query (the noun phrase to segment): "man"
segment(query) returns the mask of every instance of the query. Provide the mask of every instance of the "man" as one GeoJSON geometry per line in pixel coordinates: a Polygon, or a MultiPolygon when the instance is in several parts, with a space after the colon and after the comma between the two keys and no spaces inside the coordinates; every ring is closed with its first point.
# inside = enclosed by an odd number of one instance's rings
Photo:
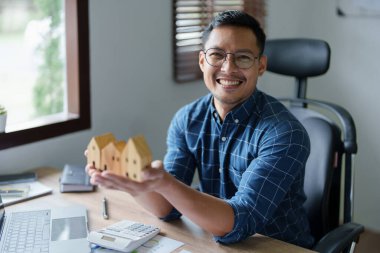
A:
{"type": "Polygon", "coordinates": [[[305,163],[309,154],[309,138],[304,128],[287,110],[280,102],[256,89],[257,79],[265,72],[267,60],[263,53],[265,41],[265,35],[257,21],[249,15],[239,11],[226,11],[217,16],[207,28],[203,36],[204,49],[199,54],[199,64],[204,76],[204,82],[211,93],[178,110],[169,127],[167,141],[168,149],[164,161],[154,161],[151,166],[143,171],[144,181],[140,183],[106,172],[101,173],[88,166],[88,171],[92,178],[92,183],[128,192],[144,207],[153,214],[165,220],[170,220],[185,215],[201,227],[213,234],[216,241],[227,244],[242,240],[256,233],[262,234],[305,247],[311,247],[313,243],[305,211],[302,206],[305,199],[303,188],[305,163]],[[200,192],[189,187],[197,168],[200,181],[200,192]]]}

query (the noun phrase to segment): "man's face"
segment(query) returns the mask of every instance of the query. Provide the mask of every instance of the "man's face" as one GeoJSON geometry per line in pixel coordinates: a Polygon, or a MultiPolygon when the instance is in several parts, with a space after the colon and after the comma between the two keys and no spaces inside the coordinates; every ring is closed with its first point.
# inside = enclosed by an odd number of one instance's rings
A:
{"type": "MultiPolygon", "coordinates": [[[[266,68],[266,57],[264,56],[256,59],[251,67],[247,69],[240,69],[235,64],[232,55],[228,54],[227,59],[221,66],[217,67],[212,66],[207,63],[204,52],[200,52],[199,57],[199,64],[202,71],[206,86],[214,96],[214,103],[217,109],[221,108],[228,111],[248,98],[253,92],[256,86],[258,77],[263,74],[266,68]]],[[[259,56],[259,49],[256,42],[256,37],[250,29],[245,27],[227,26],[222,26],[214,29],[210,34],[209,38],[205,45],[205,50],[212,48],[223,49],[226,53],[247,52],[255,56],[259,56]]]]}

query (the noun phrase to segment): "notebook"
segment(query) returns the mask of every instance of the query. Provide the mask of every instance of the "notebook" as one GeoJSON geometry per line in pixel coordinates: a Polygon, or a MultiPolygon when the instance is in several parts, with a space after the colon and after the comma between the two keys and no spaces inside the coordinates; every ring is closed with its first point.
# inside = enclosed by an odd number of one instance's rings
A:
{"type": "Polygon", "coordinates": [[[0,185],[0,193],[2,197],[2,202],[4,206],[8,206],[14,204],[31,199],[42,196],[52,193],[52,188],[49,187],[43,184],[38,181],[34,181],[34,182],[23,183],[19,183],[6,185],[0,185]],[[13,191],[12,190],[17,192],[24,191],[24,193],[22,194],[10,194],[8,193],[13,191]]]}
{"type": "Polygon", "coordinates": [[[61,178],[60,179],[60,190],[62,193],[67,192],[90,192],[94,190],[94,185],[91,184],[89,175],[86,172],[84,167],[82,166],[74,165],[70,164],[66,164],[64,167],[61,178]]]}
{"type": "Polygon", "coordinates": [[[0,231],[2,231],[0,238],[0,252],[5,253],[20,252],[43,252],[56,253],[79,252],[87,253],[91,252],[90,246],[87,240],[88,229],[87,225],[88,221],[86,208],[82,206],[75,206],[62,208],[40,209],[34,209],[18,211],[6,212],[0,196],[0,231]]]}

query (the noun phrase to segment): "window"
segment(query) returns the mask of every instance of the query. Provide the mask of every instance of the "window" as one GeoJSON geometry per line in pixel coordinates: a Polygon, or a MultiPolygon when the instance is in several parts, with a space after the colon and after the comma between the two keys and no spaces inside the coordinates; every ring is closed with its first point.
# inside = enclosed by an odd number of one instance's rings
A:
{"type": "Polygon", "coordinates": [[[174,47],[173,51],[174,61],[174,77],[177,82],[183,82],[196,80],[202,78],[202,74],[198,67],[198,58],[199,52],[202,48],[202,40],[201,42],[202,32],[214,16],[219,12],[230,9],[242,10],[254,16],[261,24],[264,28],[264,19],[266,14],[265,5],[265,0],[174,0],[173,13],[173,25],[174,29],[173,34],[173,43],[174,47]]]}
{"type": "Polygon", "coordinates": [[[19,98],[19,91],[29,90],[30,103],[25,106],[13,102],[8,109],[8,121],[5,133],[0,133],[0,150],[90,128],[89,53],[88,0],[0,0],[0,17],[8,17],[0,20],[0,47],[9,56],[0,58],[0,64],[7,67],[1,67],[0,74],[0,105],[5,101],[18,102],[19,98]],[[28,43],[34,50],[27,50],[17,44],[20,38],[28,43]],[[31,60],[29,64],[20,65],[17,61],[18,56],[31,60]],[[5,95],[11,89],[11,94],[5,95]],[[13,76],[12,72],[18,74],[13,76]],[[21,108],[22,111],[16,111],[21,108]]]}

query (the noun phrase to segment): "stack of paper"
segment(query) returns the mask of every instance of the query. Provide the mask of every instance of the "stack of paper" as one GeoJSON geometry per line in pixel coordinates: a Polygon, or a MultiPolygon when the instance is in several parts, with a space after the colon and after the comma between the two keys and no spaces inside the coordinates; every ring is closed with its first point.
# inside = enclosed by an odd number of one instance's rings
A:
{"type": "MultiPolygon", "coordinates": [[[[134,253],[167,253],[172,252],[178,248],[184,245],[184,243],[164,236],[158,235],[153,238],[142,245],[136,249],[131,252],[134,253]]],[[[121,253],[120,251],[110,250],[112,249],[100,248],[94,248],[92,252],[99,253],[121,253]]]]}

